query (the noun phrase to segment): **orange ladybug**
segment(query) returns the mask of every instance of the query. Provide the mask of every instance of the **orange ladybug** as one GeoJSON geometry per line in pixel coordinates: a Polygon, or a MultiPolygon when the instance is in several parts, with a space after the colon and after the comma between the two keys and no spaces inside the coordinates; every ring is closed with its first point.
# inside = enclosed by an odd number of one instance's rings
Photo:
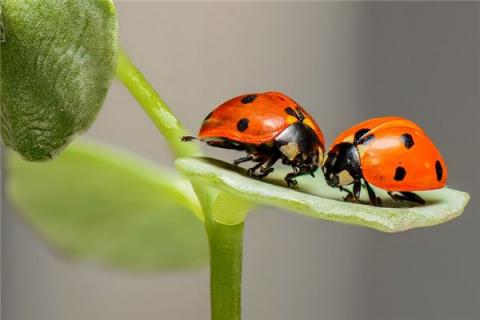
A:
{"type": "Polygon", "coordinates": [[[412,191],[430,190],[442,188],[446,185],[447,177],[447,167],[443,158],[435,146],[422,129],[416,123],[404,118],[391,116],[371,119],[358,124],[340,134],[333,143],[325,159],[323,170],[328,185],[339,188],[349,194],[344,200],[358,201],[360,194],[362,179],[368,192],[370,203],[374,205],[381,205],[381,201],[376,196],[370,184],[387,191],[394,200],[405,200],[425,205],[425,200],[412,191]],[[353,183],[353,192],[342,188],[353,183]]]}
{"type": "Polygon", "coordinates": [[[197,138],[189,136],[182,137],[182,141],[190,141],[194,139],[205,141],[208,145],[221,148],[238,150],[247,152],[247,156],[234,161],[235,165],[249,161],[258,162],[246,172],[251,176],[257,178],[263,178],[274,170],[273,166],[280,158],[283,164],[291,166],[294,171],[284,176],[288,186],[297,184],[295,177],[302,175],[309,174],[313,176],[318,166],[322,164],[325,147],[324,137],[319,127],[308,113],[291,98],[279,92],[267,92],[241,95],[225,102],[212,111],[203,121],[197,138]]]}

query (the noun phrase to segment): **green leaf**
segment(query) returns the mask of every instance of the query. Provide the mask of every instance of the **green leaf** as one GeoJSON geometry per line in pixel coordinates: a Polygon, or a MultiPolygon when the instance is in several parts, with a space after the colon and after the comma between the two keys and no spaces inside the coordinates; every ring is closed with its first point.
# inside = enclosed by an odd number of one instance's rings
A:
{"type": "Polygon", "coordinates": [[[0,22],[3,26],[0,60],[1,72],[0,100],[1,104],[1,134],[5,144],[19,153],[28,160],[45,160],[53,157],[67,145],[74,135],[87,129],[94,120],[106,96],[115,72],[118,48],[117,39],[117,24],[115,8],[111,0],[0,0],[1,15],[0,22]]]}
{"type": "Polygon", "coordinates": [[[203,223],[192,212],[201,217],[201,210],[194,192],[189,181],[179,175],[174,171],[159,167],[107,147],[83,142],[75,142],[57,159],[43,163],[27,162],[12,153],[8,163],[8,189],[9,195],[25,220],[33,225],[45,239],[63,252],[74,258],[98,261],[111,265],[134,269],[165,269],[193,267],[205,263],[208,253],[203,223]]]}
{"type": "MultiPolygon", "coordinates": [[[[286,171],[277,169],[273,174],[263,181],[258,180],[247,177],[244,170],[224,162],[208,158],[181,158],[176,161],[177,168],[198,184],[207,184],[211,187],[223,190],[252,204],[259,203],[292,210],[296,212],[317,218],[369,227],[386,232],[395,232],[407,230],[413,228],[435,225],[448,221],[460,215],[469,200],[469,194],[446,188],[439,190],[419,193],[428,203],[424,206],[411,206],[407,203],[395,202],[389,199],[385,192],[376,189],[377,195],[381,196],[385,207],[375,207],[368,204],[355,204],[343,201],[341,192],[328,186],[319,171],[314,179],[309,176],[299,177],[298,187],[294,189],[287,188],[283,179],[286,171]]],[[[220,223],[231,224],[232,216],[225,222],[222,215],[217,215],[213,218],[220,223]]],[[[237,222],[243,221],[244,216],[239,216],[237,222]]],[[[362,200],[366,202],[365,191],[362,200]]]]}

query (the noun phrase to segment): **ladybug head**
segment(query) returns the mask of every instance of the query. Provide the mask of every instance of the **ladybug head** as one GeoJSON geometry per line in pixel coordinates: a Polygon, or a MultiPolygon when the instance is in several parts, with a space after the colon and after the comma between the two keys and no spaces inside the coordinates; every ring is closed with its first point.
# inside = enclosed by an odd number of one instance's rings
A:
{"type": "Polygon", "coordinates": [[[329,186],[333,187],[346,186],[358,180],[362,177],[359,157],[356,149],[354,145],[350,143],[340,143],[331,148],[325,159],[323,170],[326,181],[329,186]]]}
{"type": "Polygon", "coordinates": [[[299,121],[289,126],[275,138],[275,142],[276,146],[281,153],[285,164],[291,164],[300,167],[312,168],[315,167],[315,169],[323,163],[323,151],[322,146],[315,132],[309,126],[304,123],[299,121]]]}

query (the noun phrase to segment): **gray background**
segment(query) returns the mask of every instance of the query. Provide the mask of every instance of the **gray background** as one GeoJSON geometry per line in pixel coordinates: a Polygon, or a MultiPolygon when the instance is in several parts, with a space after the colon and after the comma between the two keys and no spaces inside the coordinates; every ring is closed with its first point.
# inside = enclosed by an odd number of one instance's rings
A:
{"type": "MultiPolygon", "coordinates": [[[[450,185],[470,192],[473,200],[461,218],[441,226],[390,235],[367,229],[320,221],[267,208],[260,209],[246,220],[243,305],[245,319],[369,319],[467,320],[480,318],[480,255],[479,174],[480,32],[480,3],[474,3],[174,3],[123,3],[118,3],[122,44],[163,97],[191,130],[197,130],[200,120],[215,106],[227,98],[243,93],[275,89],[294,97],[314,115],[330,142],[340,130],[369,117],[394,114],[408,117],[420,123],[440,148],[449,165],[450,185]]],[[[2,315],[4,320],[151,319],[209,319],[208,269],[189,273],[133,274],[92,265],[71,263],[56,255],[9,211],[3,213],[2,238],[2,315]]],[[[88,135],[130,149],[158,162],[170,164],[164,143],[154,127],[126,91],[115,82],[104,107],[88,135]]],[[[226,160],[234,158],[236,153],[222,154],[226,160]]]]}

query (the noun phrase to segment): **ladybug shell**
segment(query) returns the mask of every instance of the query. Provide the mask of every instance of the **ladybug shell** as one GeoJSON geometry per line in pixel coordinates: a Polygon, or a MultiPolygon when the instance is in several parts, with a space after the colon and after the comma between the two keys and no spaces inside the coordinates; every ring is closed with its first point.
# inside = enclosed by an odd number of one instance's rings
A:
{"type": "Polygon", "coordinates": [[[416,191],[437,189],[445,186],[447,179],[447,167],[443,158],[433,143],[419,126],[411,121],[400,117],[386,117],[372,119],[360,124],[349,130],[348,134],[343,132],[344,139],[351,139],[352,132],[356,132],[367,124],[371,129],[358,138],[357,149],[359,153],[363,177],[370,183],[382,189],[390,191],[416,191]]]}
{"type": "Polygon", "coordinates": [[[331,146],[338,144],[342,142],[346,142],[353,143],[361,138],[367,136],[364,134],[373,129],[378,129],[382,126],[398,126],[411,127],[423,132],[423,130],[418,125],[411,121],[407,119],[401,117],[395,116],[388,116],[384,117],[373,118],[362,122],[341,133],[334,141],[331,146]]]}
{"type": "Polygon", "coordinates": [[[310,127],[316,133],[323,151],[325,143],[323,135],[319,127],[308,113],[292,99],[285,95],[279,92],[266,92],[239,96],[231,99],[225,102],[219,106],[208,115],[203,122],[199,132],[199,139],[206,140],[216,138],[222,138],[231,140],[236,142],[257,145],[270,143],[284,130],[292,124],[299,121],[296,117],[286,112],[286,108],[299,109],[305,116],[303,123],[310,127]]]}

